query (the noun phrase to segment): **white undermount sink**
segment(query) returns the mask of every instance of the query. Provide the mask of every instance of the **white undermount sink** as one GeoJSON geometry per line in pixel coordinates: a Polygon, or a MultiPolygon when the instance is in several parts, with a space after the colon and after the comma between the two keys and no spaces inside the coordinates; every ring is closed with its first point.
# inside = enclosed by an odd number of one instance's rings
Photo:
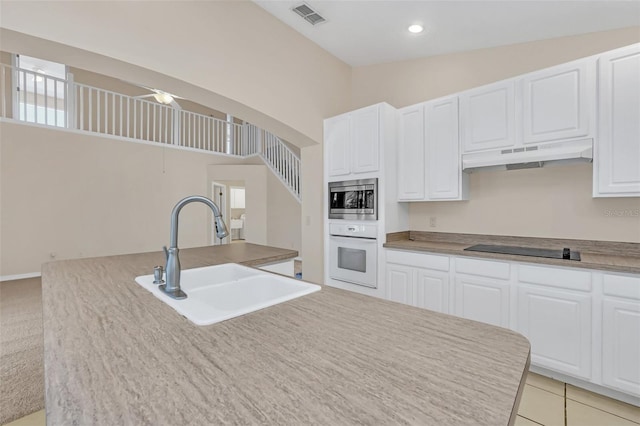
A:
{"type": "Polygon", "coordinates": [[[134,280],[196,325],[209,325],[242,315],[297,298],[321,290],[320,286],[232,263],[213,266],[182,270],[181,275],[181,288],[187,295],[187,299],[177,300],[169,297],[159,290],[158,285],[153,284],[153,275],[139,276],[134,280]]]}

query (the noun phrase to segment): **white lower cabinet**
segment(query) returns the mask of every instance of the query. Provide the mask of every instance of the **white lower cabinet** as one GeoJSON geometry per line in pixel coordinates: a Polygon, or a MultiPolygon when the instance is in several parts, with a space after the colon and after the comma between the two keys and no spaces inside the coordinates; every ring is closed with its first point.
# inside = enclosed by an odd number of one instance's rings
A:
{"type": "Polygon", "coordinates": [[[392,301],[412,305],[414,302],[414,268],[407,266],[387,263],[386,272],[387,298],[392,301]]]}
{"type": "Polygon", "coordinates": [[[387,250],[386,276],[387,296],[389,300],[439,312],[449,313],[449,258],[445,256],[436,256],[428,254],[421,254],[408,252],[387,250]]]}
{"type": "Polygon", "coordinates": [[[511,288],[510,277],[510,265],[505,262],[500,262],[468,258],[455,258],[455,314],[461,317],[502,327],[509,328],[510,310],[510,292],[511,288]]]}
{"type": "Polygon", "coordinates": [[[603,384],[612,388],[640,397],[640,277],[604,274],[603,289],[604,294],[602,310],[602,378],[603,384]]]}
{"type": "Polygon", "coordinates": [[[507,281],[468,275],[456,274],[455,281],[455,314],[460,317],[507,328],[509,328],[509,317],[510,283],[507,281]]]}
{"type": "Polygon", "coordinates": [[[415,282],[416,292],[415,306],[426,309],[438,312],[445,313],[449,313],[449,273],[438,271],[418,268],[415,282]]]}
{"type": "Polygon", "coordinates": [[[532,362],[538,365],[588,380],[592,377],[592,361],[591,357],[592,339],[592,275],[590,271],[529,265],[519,265],[517,273],[518,280],[517,329],[531,341],[532,362]]]}
{"type": "Polygon", "coordinates": [[[570,291],[547,288],[540,286],[521,285],[518,289],[517,329],[530,340],[532,363],[544,367],[569,374],[587,380],[591,378],[591,357],[592,337],[591,295],[570,291]]]}
{"type": "Polygon", "coordinates": [[[397,250],[387,250],[386,278],[387,296],[390,300],[486,323],[512,329],[526,336],[531,344],[531,361],[534,365],[640,398],[640,275],[604,272],[584,269],[536,265],[532,264],[440,255],[397,250]]]}

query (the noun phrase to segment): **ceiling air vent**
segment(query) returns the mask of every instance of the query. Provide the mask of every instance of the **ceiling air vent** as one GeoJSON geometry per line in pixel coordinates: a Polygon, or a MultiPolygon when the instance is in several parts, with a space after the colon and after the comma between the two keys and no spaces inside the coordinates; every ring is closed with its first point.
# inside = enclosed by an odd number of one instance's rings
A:
{"type": "Polygon", "coordinates": [[[311,24],[314,25],[327,21],[315,11],[311,7],[304,3],[298,6],[293,8],[292,11],[294,12],[311,24]]]}

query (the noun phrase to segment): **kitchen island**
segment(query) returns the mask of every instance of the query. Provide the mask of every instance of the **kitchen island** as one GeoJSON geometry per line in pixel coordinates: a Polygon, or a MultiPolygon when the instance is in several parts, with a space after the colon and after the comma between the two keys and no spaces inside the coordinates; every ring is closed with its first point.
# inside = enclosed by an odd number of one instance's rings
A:
{"type": "MultiPolygon", "coordinates": [[[[169,425],[198,424],[326,424],[508,425],[514,423],[529,364],[529,343],[523,336],[508,330],[324,286],[319,292],[211,326],[197,327],[133,281],[136,276],[150,274],[154,265],[163,264],[163,252],[52,262],[43,266],[43,280],[46,410],[47,424],[132,424],[169,425]]],[[[295,257],[296,252],[244,243],[231,245],[180,250],[183,269],[233,262],[254,266],[295,257]]]]}

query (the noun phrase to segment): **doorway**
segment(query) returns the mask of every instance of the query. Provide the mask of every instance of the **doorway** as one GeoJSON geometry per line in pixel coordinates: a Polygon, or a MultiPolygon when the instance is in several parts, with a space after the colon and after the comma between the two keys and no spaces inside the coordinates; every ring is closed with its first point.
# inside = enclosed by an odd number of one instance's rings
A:
{"type": "MultiPolygon", "coordinates": [[[[212,199],[219,209],[228,228],[229,228],[229,223],[227,219],[229,217],[227,213],[227,185],[222,183],[216,182],[212,182],[212,199]]],[[[215,226],[212,223],[211,230],[211,245],[217,245],[228,244],[230,241],[230,237],[228,236],[222,239],[218,238],[217,239],[215,226]]]]}
{"type": "Polygon", "coordinates": [[[216,181],[212,181],[212,199],[219,207],[228,230],[229,235],[223,239],[216,238],[215,231],[213,225],[211,231],[211,245],[217,245],[234,243],[246,241],[247,237],[247,217],[245,208],[246,190],[244,180],[220,180],[216,181]]]}
{"type": "Polygon", "coordinates": [[[244,185],[244,182],[234,182],[234,186],[229,186],[230,214],[230,230],[231,242],[238,242],[246,240],[246,220],[245,199],[246,193],[244,185]]]}

